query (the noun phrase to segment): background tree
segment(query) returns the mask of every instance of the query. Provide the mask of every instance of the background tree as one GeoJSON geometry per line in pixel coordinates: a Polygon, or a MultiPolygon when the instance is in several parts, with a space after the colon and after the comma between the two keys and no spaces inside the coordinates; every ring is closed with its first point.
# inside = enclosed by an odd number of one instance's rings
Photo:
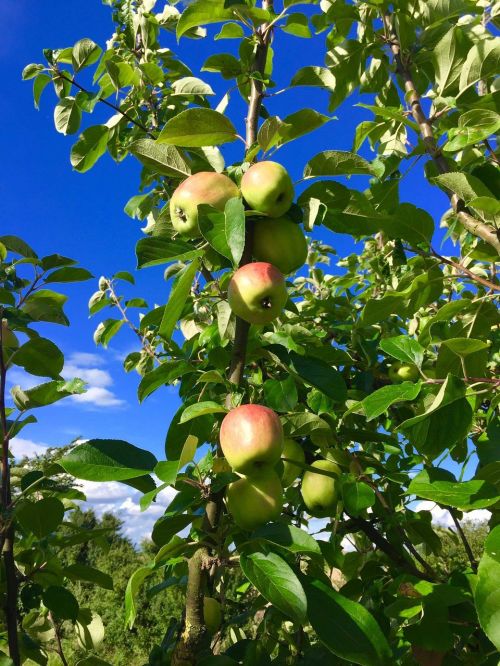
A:
{"type": "MultiPolygon", "coordinates": [[[[86,172],[106,150],[118,162],[131,152],[144,164],[139,193],[127,203],[127,212],[148,222],[136,249],[139,268],[165,263],[172,286],[167,303],[150,309],[145,300],[122,298],[119,281],[134,282],[129,272],[102,279],[89,305],[92,315],[109,306],[117,314],[99,323],[94,340],[105,347],[124,324],[132,329],[141,346],[125,360],[125,368],[140,371],[139,400],[166,384],[178,383],[183,404],[167,432],[164,461],[125,442],[93,440],[74,449],[60,461],[66,472],[92,480],[126,480],[145,493],[141,505],[146,510],[161,489],[173,485],[179,492],[151,533],[159,552],[131,576],[126,593],[126,622],[134,624],[138,589],[156,570],[186,586],[186,612],[160,646],[166,663],[314,663],[318,660],[363,664],[494,663],[499,643],[496,594],[499,567],[497,405],[497,333],[498,163],[493,135],[498,130],[496,4],[479,1],[343,1],[264,3],[196,0],[180,11],[170,4],[159,12],[152,1],[112,0],[115,31],[105,52],[87,37],[71,48],[45,52],[46,64],[27,66],[23,76],[34,79],[36,97],[51,81],[59,98],[54,112],[57,130],[76,134],[83,115],[99,105],[111,107],[114,114],[103,124],[86,127],[71,151],[72,166],[86,172]],[[288,299],[277,319],[249,317],[242,276],[256,271],[275,291],[260,298],[260,308],[278,314],[282,291],[280,275],[259,270],[253,238],[273,210],[245,187],[254,163],[263,164],[283,146],[332,120],[310,107],[280,118],[272,114],[273,96],[299,86],[319,86],[329,91],[331,113],[352,94],[366,95],[367,118],[356,128],[352,152],[334,150],[335,137],[305,164],[297,201],[286,215],[311,233],[306,270],[287,279],[288,299]],[[285,435],[301,446],[305,461],[288,459],[307,475],[314,473],[330,494],[314,506],[302,480],[286,489],[282,516],[255,529],[226,513],[225,488],[237,478],[221,457],[219,426],[227,411],[246,403],[265,405],[279,414],[285,435]],[[447,257],[436,249],[435,221],[423,209],[399,200],[399,184],[410,169],[423,166],[423,177],[449,194],[450,207],[441,220],[458,248],[447,257]],[[235,82],[215,110],[208,105],[211,88],[175,55],[186,40],[206,37],[205,25],[219,23],[217,38],[238,40],[231,53],[212,53],[202,68],[235,82]],[[273,65],[282,31],[301,37],[325,34],[325,64],[292,71],[284,90],[274,90],[273,65]],[[224,171],[242,189],[246,209],[239,196],[197,200],[197,229],[182,237],[177,232],[191,214],[174,196],[180,182],[193,175],[224,171]],[[428,511],[416,509],[415,498],[433,500],[450,511],[469,565],[458,562],[451,575],[443,575],[425,556],[442,548],[428,511]],[[492,510],[491,530],[479,565],[460,522],[463,513],[480,508],[492,510]],[[318,226],[362,242],[330,275],[324,268],[335,252],[316,232],[318,226]],[[223,632],[230,646],[209,637],[203,615],[203,595],[217,596],[224,609],[223,632]],[[239,614],[226,594],[229,569],[238,565],[248,582],[236,591],[239,614]],[[244,148],[227,168],[219,146],[243,139],[244,148]],[[312,538],[316,509],[327,518],[328,543],[312,538]],[[240,633],[241,624],[257,612],[260,620],[252,642],[240,633]],[[234,86],[248,107],[239,118],[230,107],[234,86]],[[82,84],[85,67],[94,68],[94,87],[82,84]],[[341,542],[348,535],[356,550],[344,553],[341,542]],[[472,455],[479,462],[474,474],[466,468],[472,455]],[[145,315],[136,319],[129,313],[138,306],[145,315]],[[351,176],[360,176],[360,190],[352,186],[351,176]],[[175,536],[189,526],[188,537],[175,536]],[[163,483],[156,488],[151,472],[163,483]]],[[[272,469],[264,482],[267,499],[279,503],[272,469]]],[[[250,480],[244,491],[253,494],[261,481],[250,480]]],[[[274,180],[276,198],[289,197],[274,180]]],[[[257,498],[248,510],[263,509],[257,498]]]]}

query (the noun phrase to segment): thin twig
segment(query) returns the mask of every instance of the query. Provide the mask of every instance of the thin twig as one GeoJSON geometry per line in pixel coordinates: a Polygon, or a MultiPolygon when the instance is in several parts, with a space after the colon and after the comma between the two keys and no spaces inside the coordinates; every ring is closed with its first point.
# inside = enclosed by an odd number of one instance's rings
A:
{"type": "MultiPolygon", "coordinates": [[[[99,96],[99,101],[119,113],[133,124],[141,129],[152,139],[156,139],[155,134],[148,128],[139,121],[135,119],[118,106],[99,96]]],[[[91,93],[74,79],[76,78],[67,76],[63,71],[57,68],[54,68],[54,72],[56,73],[58,78],[62,78],[83,92],[89,94],[91,93]]]]}
{"type": "Polygon", "coordinates": [[[68,662],[65,656],[62,644],[60,630],[60,626],[55,620],[51,611],[49,611],[48,615],[49,619],[53,626],[55,634],[56,642],[57,646],[56,651],[60,658],[63,666],[68,666],[68,662]]]}
{"type": "Polygon", "coordinates": [[[447,507],[448,510],[456,527],[457,531],[459,535],[472,568],[476,572],[477,570],[477,562],[475,558],[471,547],[460,523],[456,515],[455,510],[451,507],[447,507]]]}

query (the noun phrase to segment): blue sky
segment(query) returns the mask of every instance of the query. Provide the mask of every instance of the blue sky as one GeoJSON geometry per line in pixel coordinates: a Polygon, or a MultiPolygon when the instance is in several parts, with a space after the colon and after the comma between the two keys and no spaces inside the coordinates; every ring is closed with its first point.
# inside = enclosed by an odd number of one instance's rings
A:
{"type": "MultiPolygon", "coordinates": [[[[133,336],[126,331],[117,337],[108,351],[96,349],[91,336],[99,320],[87,318],[87,303],[100,274],[110,275],[118,270],[135,270],[134,245],[141,236],[140,223],[129,219],[122,210],[127,200],[138,192],[139,166],[131,157],[118,165],[105,155],[89,173],[79,174],[71,170],[69,150],[76,137],[64,137],[55,131],[52,117],[55,98],[49,87],[43,95],[39,112],[33,108],[31,82],[21,82],[21,71],[26,63],[41,61],[41,49],[71,46],[81,37],[89,37],[104,47],[112,31],[110,10],[98,0],[1,0],[0,19],[4,28],[0,49],[4,82],[0,105],[2,116],[2,177],[0,181],[0,234],[20,234],[40,255],[56,252],[75,258],[95,275],[97,280],[63,289],[70,297],[67,309],[72,327],[44,329],[65,352],[71,370],[88,380],[93,391],[86,402],[67,401],[39,412],[39,423],[23,432],[25,438],[47,445],[65,444],[76,436],[126,439],[161,456],[166,429],[179,403],[175,389],[161,389],[139,407],[136,396],[138,375],[124,373],[120,365],[124,356],[136,346],[133,336]]],[[[358,100],[355,96],[334,113],[339,118],[282,150],[275,156],[286,165],[295,179],[300,178],[305,161],[324,149],[350,149],[356,125],[372,114],[354,105],[358,100]]],[[[304,65],[324,65],[324,35],[308,41],[280,33],[275,42],[275,80],[279,89],[289,82],[294,71],[304,65]]],[[[402,184],[401,199],[425,207],[439,225],[439,218],[448,207],[445,195],[425,184],[419,164],[402,184]]],[[[162,31],[162,44],[176,50],[196,75],[209,53],[234,50],[235,41],[183,40],[177,47],[174,37],[162,31]]],[[[328,94],[308,87],[276,96],[268,103],[269,112],[282,116],[309,105],[328,115],[328,94]]],[[[126,293],[145,297],[151,304],[165,302],[169,287],[160,268],[136,271],[137,286],[126,293]]],[[[354,247],[348,237],[321,230],[313,233],[346,254],[354,247]]],[[[228,113],[243,134],[244,105],[235,91],[228,113]]],[[[214,107],[231,84],[213,74],[201,73],[216,92],[214,107]]],[[[238,143],[224,149],[228,162],[242,158],[242,146],[238,143]]],[[[102,122],[111,114],[101,105],[87,124],[102,122]]],[[[158,0],[158,10],[163,9],[163,0],[158,0]]],[[[209,30],[212,36],[219,28],[209,30]]]]}

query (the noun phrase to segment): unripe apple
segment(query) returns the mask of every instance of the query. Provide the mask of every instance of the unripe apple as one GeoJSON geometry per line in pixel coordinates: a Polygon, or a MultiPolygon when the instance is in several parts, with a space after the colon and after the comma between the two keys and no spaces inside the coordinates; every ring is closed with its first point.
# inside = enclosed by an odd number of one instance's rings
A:
{"type": "Polygon", "coordinates": [[[391,366],[388,371],[388,376],[390,380],[394,383],[401,383],[405,381],[411,381],[413,382],[417,380],[419,376],[419,372],[416,366],[411,364],[407,364],[399,362],[394,362],[391,366]]]}
{"type": "MultiPolygon", "coordinates": [[[[339,484],[337,479],[308,470],[304,474],[302,482],[301,491],[304,502],[310,514],[316,517],[328,517],[334,515],[336,509],[339,490],[339,484]]],[[[312,463],[312,467],[340,475],[340,469],[337,464],[329,460],[319,460],[312,463]]]]}
{"type": "Polygon", "coordinates": [[[214,599],[215,598],[205,596],[203,600],[203,608],[204,622],[210,634],[215,634],[219,630],[222,620],[222,615],[221,606],[218,600],[214,599]]]}
{"type": "Polygon", "coordinates": [[[283,504],[283,492],[278,474],[271,468],[265,467],[257,475],[250,477],[242,477],[228,486],[226,494],[227,507],[236,524],[243,529],[252,530],[278,518],[281,512],[283,504]]]}
{"type": "MultiPolygon", "coordinates": [[[[284,443],[282,457],[302,463],[305,463],[305,455],[302,446],[295,440],[289,438],[285,438],[284,443]]],[[[283,487],[287,487],[291,485],[297,477],[303,472],[301,467],[290,462],[283,461],[283,466],[282,483],[283,487]]]]}
{"type": "Polygon", "coordinates": [[[294,186],[286,169],[281,165],[272,161],[263,161],[252,165],[245,173],[241,181],[241,189],[243,196],[250,208],[274,218],[281,217],[290,209],[294,196],[294,186]]]}
{"type": "Polygon", "coordinates": [[[201,235],[198,224],[198,213],[197,206],[201,204],[207,204],[223,212],[226,203],[229,199],[240,196],[238,188],[232,180],[223,174],[212,172],[199,172],[189,177],[180,184],[174,192],[170,200],[170,213],[172,224],[175,230],[188,237],[195,238],[201,235]]]}
{"type": "Polygon", "coordinates": [[[284,274],[289,274],[299,269],[306,262],[308,251],[307,242],[300,226],[285,217],[272,220],[263,218],[257,221],[254,226],[253,255],[259,261],[269,262],[275,266],[284,274]]]}
{"type": "Polygon", "coordinates": [[[252,324],[264,324],[269,323],[279,315],[288,299],[288,295],[283,274],[272,264],[265,262],[255,262],[244,265],[235,272],[228,286],[228,300],[232,311],[242,319],[252,324]]]}
{"type": "Polygon", "coordinates": [[[230,411],[222,421],[220,433],[220,442],[222,450],[227,461],[236,472],[249,475],[254,474],[264,467],[275,465],[280,458],[283,448],[283,429],[278,415],[268,407],[254,404],[244,404],[230,411]]]}

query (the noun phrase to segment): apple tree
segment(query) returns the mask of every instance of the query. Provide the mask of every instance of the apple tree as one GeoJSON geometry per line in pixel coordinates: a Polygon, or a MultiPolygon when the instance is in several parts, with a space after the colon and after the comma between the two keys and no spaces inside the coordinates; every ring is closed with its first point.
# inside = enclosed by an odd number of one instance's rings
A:
{"type": "Polygon", "coordinates": [[[138,190],[126,204],[126,213],[146,223],[135,247],[139,270],[163,265],[170,290],[167,301],[154,306],[135,292],[130,271],[101,278],[89,304],[92,316],[107,311],[95,332],[95,342],[106,347],[120,329],[133,335],[138,347],[124,360],[125,371],[137,370],[140,402],[166,385],[177,385],[182,404],[167,431],[163,461],[127,442],[94,439],[76,447],[60,461],[66,471],[82,479],[129,482],[144,493],[140,505],[145,512],[163,488],[174,486],[177,494],[152,531],[156,556],[130,578],[125,601],[127,626],[134,626],[138,591],[154,572],[163,571],[164,584],[149,590],[153,595],[174,584],[186,590],[185,612],[151,653],[149,664],[447,664],[496,664],[500,647],[500,458],[498,415],[498,281],[494,267],[500,250],[499,159],[494,136],[498,128],[499,3],[486,0],[284,0],[202,0],[164,4],[149,0],[107,0],[115,28],[104,50],[87,36],[68,48],[44,51],[45,63],[26,66],[23,78],[33,79],[36,105],[47,85],[56,92],[55,126],[63,135],[81,133],[71,149],[71,166],[83,174],[107,152],[116,162],[137,158],[143,166],[138,190]],[[283,118],[272,110],[278,95],[323,88],[340,127],[355,102],[367,113],[352,135],[352,151],[338,150],[333,123],[327,144],[320,146],[313,133],[332,119],[314,108],[294,108],[283,118]],[[445,575],[429,563],[443,545],[428,508],[434,504],[448,511],[467,561],[445,575]],[[442,190],[449,201],[440,220],[402,197],[406,177],[419,171],[424,192],[442,190]],[[483,557],[477,562],[461,523],[476,508],[492,512],[483,557]],[[309,133],[309,154],[300,181],[293,185],[277,151],[309,133]],[[304,66],[277,82],[272,65],[286,61],[285,37],[303,51],[304,66]],[[201,72],[189,65],[198,40],[214,40],[201,72]],[[220,75],[228,90],[216,105],[204,72],[220,75]],[[322,40],[324,65],[308,65],[307,39],[322,40]],[[228,164],[226,144],[239,145],[239,156],[228,164]],[[340,238],[352,238],[351,250],[336,254],[340,238]],[[99,125],[82,120],[95,112],[99,125]]]}

